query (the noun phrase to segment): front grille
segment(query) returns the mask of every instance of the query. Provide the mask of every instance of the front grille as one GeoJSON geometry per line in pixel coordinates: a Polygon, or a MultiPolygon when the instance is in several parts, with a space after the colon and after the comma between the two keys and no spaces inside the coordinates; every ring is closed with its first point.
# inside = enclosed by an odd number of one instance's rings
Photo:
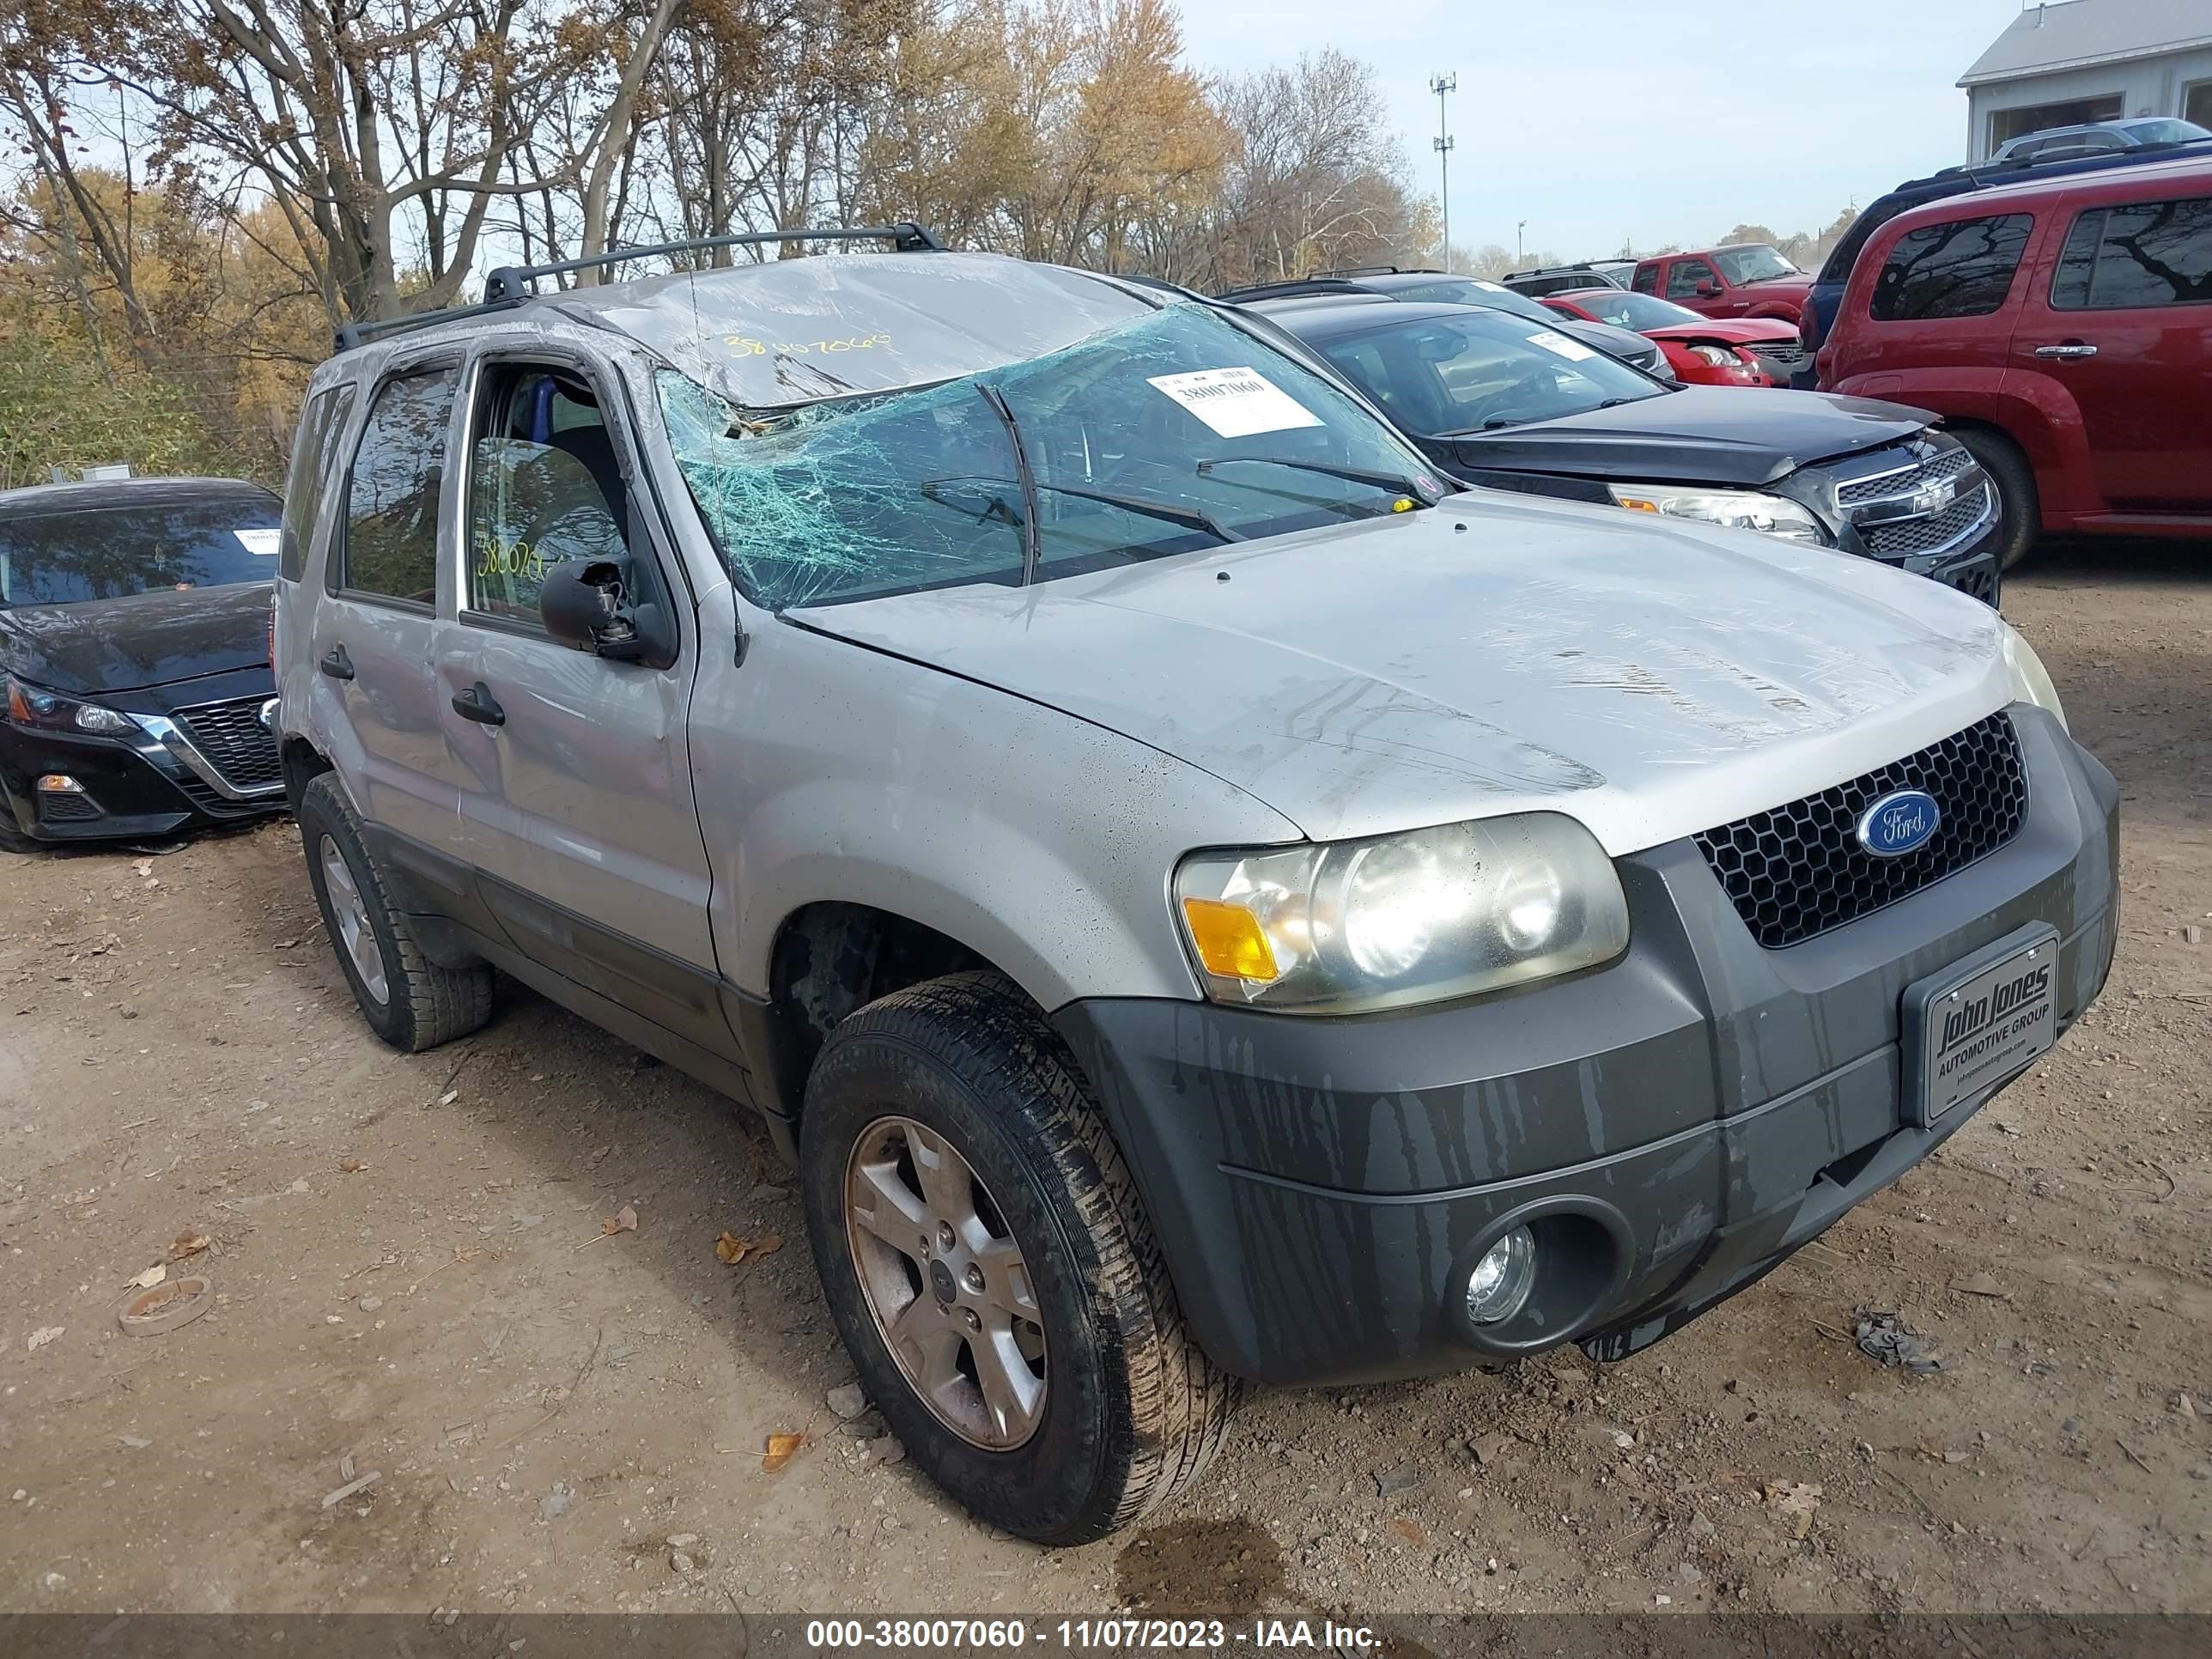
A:
{"type": "MultiPolygon", "coordinates": [[[[268,797],[240,801],[226,796],[186,768],[168,779],[186,797],[192,805],[209,817],[220,818],[243,817],[268,811],[271,804],[268,797]]],[[[277,797],[275,804],[282,805],[282,797],[277,797]]]]}
{"type": "Polygon", "coordinates": [[[1909,495],[1923,488],[1958,476],[1975,465],[1972,453],[1961,447],[1943,450],[1916,465],[1900,466],[1898,470],[1841,484],[1838,490],[1838,503],[1846,509],[1854,505],[1892,496],[1909,495]]]}
{"type": "Polygon", "coordinates": [[[1868,549],[1876,556],[1900,557],[1936,551],[1964,539],[1995,517],[1990,489],[1986,485],[1958,498],[1941,512],[1921,517],[1893,520],[1862,527],[1860,534],[1868,549]]]}
{"type": "Polygon", "coordinates": [[[173,718],[183,726],[196,748],[234,788],[249,790],[269,787],[283,782],[283,767],[274,737],[260,722],[259,713],[265,698],[251,696],[180,711],[173,718]]]}
{"type": "Polygon", "coordinates": [[[1929,748],[1826,791],[1696,836],[1698,844],[1753,936],[1766,949],[1780,949],[1818,936],[1912,895],[1997,849],[2016,835],[2024,819],[2028,787],[2018,738],[2009,715],[2002,711],[1929,748]],[[1899,789],[1923,789],[1939,804],[1939,827],[1926,845],[1900,857],[1881,860],[1865,851],[1856,838],[1857,818],[1874,800],[1899,789]]]}
{"type": "Polygon", "coordinates": [[[1747,349],[1778,368],[1793,372],[1810,360],[1811,354],[1801,344],[1796,342],[1759,342],[1753,344],[1747,349]]]}

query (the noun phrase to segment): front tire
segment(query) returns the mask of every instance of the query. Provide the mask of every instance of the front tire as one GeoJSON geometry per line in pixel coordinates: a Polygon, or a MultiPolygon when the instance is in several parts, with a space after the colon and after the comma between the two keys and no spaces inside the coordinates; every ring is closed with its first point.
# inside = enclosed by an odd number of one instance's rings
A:
{"type": "Polygon", "coordinates": [[[2000,571],[2008,572],[2022,561],[2033,546],[2040,530],[2039,499],[2033,470],[2024,453],[2007,435],[1987,428],[1964,427],[1953,434],[1988,474],[1997,491],[1999,502],[1998,558],[2000,571]]]}
{"type": "Polygon", "coordinates": [[[1211,1365],[1186,1329],[1154,1235],[1127,1170],[1072,1054],[1036,1008],[1000,975],[970,972],[927,981],[861,1008],[830,1034],[809,1077],[800,1129],[802,1185],[812,1247],[830,1309],[866,1390],[916,1462],[981,1520],[1040,1544],[1067,1545],[1098,1539],[1164,1504],[1196,1478],[1218,1446],[1238,1386],[1211,1365]]]}
{"type": "Polygon", "coordinates": [[[417,1053],[479,1030],[489,1018],[492,975],[487,964],[447,969],[430,962],[422,951],[405,914],[392,903],[383,878],[367,850],[359,822],[332,773],[323,773],[307,783],[297,815],[311,882],[328,937],[364,1018],[380,1038],[403,1053],[417,1053]]]}

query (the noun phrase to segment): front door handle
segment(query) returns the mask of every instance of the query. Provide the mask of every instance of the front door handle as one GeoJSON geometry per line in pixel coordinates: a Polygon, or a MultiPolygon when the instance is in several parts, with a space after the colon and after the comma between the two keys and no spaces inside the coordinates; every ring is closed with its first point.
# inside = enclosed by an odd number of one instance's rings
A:
{"type": "Polygon", "coordinates": [[[469,720],[494,726],[504,726],[505,713],[483,682],[480,681],[452,697],[452,705],[456,713],[469,720]]]}
{"type": "Polygon", "coordinates": [[[2099,351],[2096,345],[2076,341],[2034,347],[2033,355],[2039,359],[2051,360],[2078,360],[2095,357],[2099,351]]]}
{"type": "Polygon", "coordinates": [[[319,665],[321,672],[333,678],[343,681],[350,681],[356,678],[356,672],[343,646],[340,642],[320,659],[319,665]]]}

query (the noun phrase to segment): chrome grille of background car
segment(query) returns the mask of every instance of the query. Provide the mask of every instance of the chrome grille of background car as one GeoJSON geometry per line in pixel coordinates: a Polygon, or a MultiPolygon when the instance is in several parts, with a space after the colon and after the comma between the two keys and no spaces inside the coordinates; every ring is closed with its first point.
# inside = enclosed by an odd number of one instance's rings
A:
{"type": "Polygon", "coordinates": [[[1881,556],[1901,556],[1932,552],[1957,541],[1995,515],[1990,490],[1987,486],[1959,497],[1948,507],[1935,514],[1868,526],[1861,529],[1862,537],[1870,550],[1881,556]]]}
{"type": "Polygon", "coordinates": [[[1810,355],[1799,342],[1759,342],[1750,344],[1747,349],[1758,356],[1783,369],[1794,371],[1809,360],[1810,355]]]}
{"type": "Polygon", "coordinates": [[[254,696],[178,711],[172,718],[185,730],[196,749],[232,787],[242,790],[264,789],[283,782],[283,769],[274,736],[261,724],[259,715],[265,697],[254,696]]]}
{"type": "Polygon", "coordinates": [[[1918,465],[1844,483],[1838,488],[1838,503],[1845,508],[1872,501],[1907,494],[1958,475],[1975,465],[1972,453],[1961,447],[1941,451],[1918,465]]]}
{"type": "Polygon", "coordinates": [[[2017,733],[2008,714],[2001,711],[1923,750],[1816,794],[1698,835],[1695,840],[1742,920],[1762,947],[1778,949],[1801,943],[1919,891],[2001,847],[2016,834],[2024,820],[2028,787],[2017,733]],[[1924,846],[1899,858],[1881,859],[1866,851],[1856,837],[1858,816],[1878,798],[1899,789],[1923,789],[1936,799],[1941,816],[1936,832],[1924,846]]]}

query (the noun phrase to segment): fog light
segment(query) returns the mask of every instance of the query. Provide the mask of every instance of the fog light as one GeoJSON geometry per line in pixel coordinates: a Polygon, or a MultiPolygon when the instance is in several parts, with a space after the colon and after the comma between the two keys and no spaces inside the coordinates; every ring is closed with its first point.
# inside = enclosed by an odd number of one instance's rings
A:
{"type": "Polygon", "coordinates": [[[84,794],[83,787],[74,778],[65,775],[43,775],[36,780],[35,788],[39,793],[56,794],[84,794]]]}
{"type": "Polygon", "coordinates": [[[1526,1227],[1517,1227],[1503,1237],[1483,1255],[1469,1276],[1466,1293],[1468,1318],[1475,1324],[1492,1324],[1509,1319],[1523,1308],[1534,1283],[1536,1248],[1533,1237],[1526,1227]]]}

